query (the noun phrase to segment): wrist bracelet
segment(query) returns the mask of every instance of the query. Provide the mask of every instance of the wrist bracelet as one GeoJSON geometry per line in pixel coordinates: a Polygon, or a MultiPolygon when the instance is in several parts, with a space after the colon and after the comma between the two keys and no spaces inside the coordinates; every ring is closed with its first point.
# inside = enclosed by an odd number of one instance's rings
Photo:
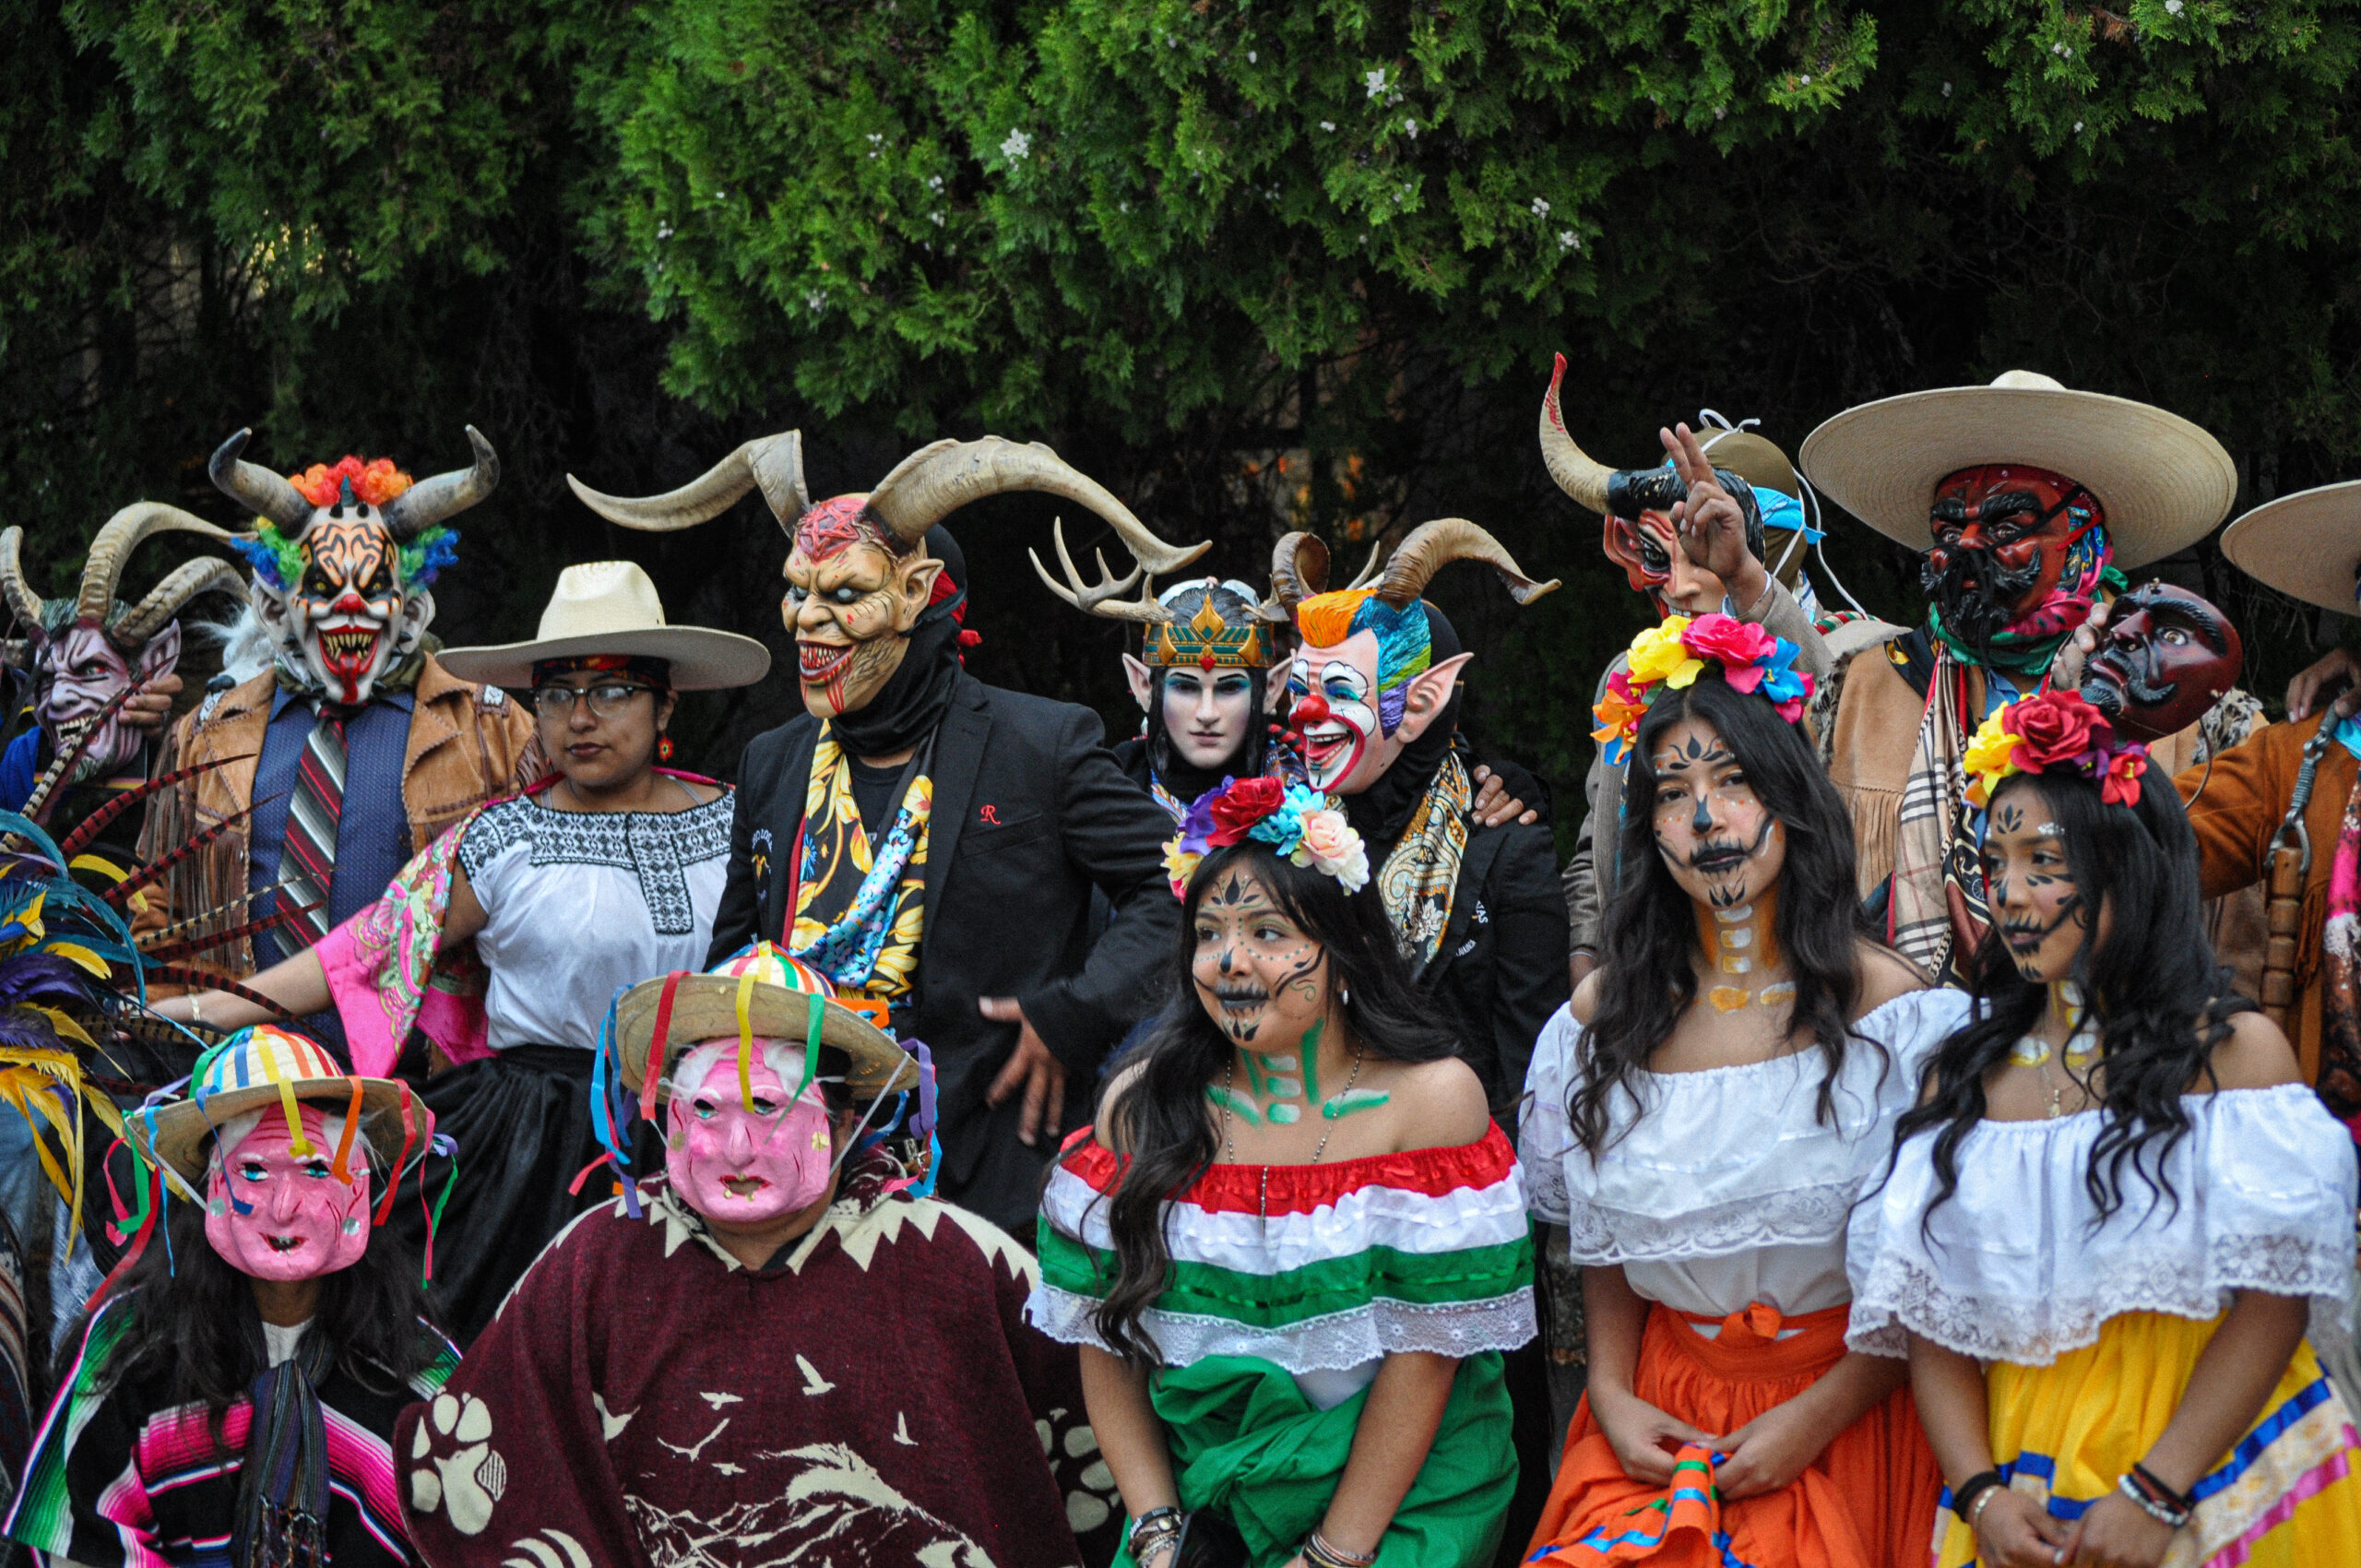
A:
{"type": "Polygon", "coordinates": [[[1184,1526],[1184,1517],[1177,1506],[1168,1505],[1150,1510],[1134,1520],[1126,1538],[1126,1547],[1135,1562],[1145,1567],[1145,1553],[1155,1549],[1158,1542],[1177,1539],[1184,1526]]]}
{"type": "Polygon", "coordinates": [[[1371,1568],[1377,1560],[1377,1552],[1363,1554],[1350,1553],[1329,1543],[1320,1532],[1315,1530],[1301,1544],[1298,1552],[1311,1568],[1371,1568]]]}
{"type": "Polygon", "coordinates": [[[2005,1488],[2005,1479],[1996,1467],[1973,1476],[1953,1492],[1952,1511],[1974,1528],[1975,1520],[1992,1491],[2005,1488]]]}
{"type": "Polygon", "coordinates": [[[2155,1499],[2184,1514],[2193,1514],[2195,1505],[2193,1498],[2171,1487],[2161,1479],[2142,1462],[2135,1462],[2130,1472],[2155,1499]]]}
{"type": "Polygon", "coordinates": [[[190,995],[191,1008],[191,1022],[200,1027],[203,1025],[201,1011],[201,992],[192,992],[190,995]]]}
{"type": "Polygon", "coordinates": [[[1988,1488],[1979,1494],[1968,1512],[1967,1522],[1973,1535],[1979,1526],[1981,1513],[1999,1495],[2009,1489],[2001,1486],[1988,1488]]]}
{"type": "Polygon", "coordinates": [[[2176,1531],[2189,1523],[2190,1515],[2187,1510],[2178,1510],[2151,1497],[2135,1481],[2131,1474],[2128,1473],[2119,1479],[2118,1490],[2150,1517],[2176,1531]]]}

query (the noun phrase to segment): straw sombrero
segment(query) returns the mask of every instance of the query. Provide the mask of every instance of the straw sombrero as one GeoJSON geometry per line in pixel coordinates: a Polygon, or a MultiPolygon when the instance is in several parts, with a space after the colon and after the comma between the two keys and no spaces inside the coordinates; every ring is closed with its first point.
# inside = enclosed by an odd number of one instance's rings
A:
{"type": "Polygon", "coordinates": [[[533,666],[541,660],[597,655],[631,655],[669,660],[672,689],[682,691],[731,688],[753,684],[768,673],[770,651],[755,639],[707,628],[669,625],[655,586],[639,565],[623,560],[574,564],[562,571],[533,641],[444,650],[435,657],[457,678],[494,686],[520,688],[531,685],[533,666]]]}
{"type": "Polygon", "coordinates": [[[757,1038],[801,1041],[809,1038],[816,1011],[820,1048],[843,1053],[846,1082],[856,1099],[919,1087],[919,1075],[914,1059],[867,1018],[834,999],[826,979],[765,942],[727,961],[710,973],[651,979],[630,989],[615,1006],[614,1035],[622,1080],[634,1093],[640,1091],[659,1012],[668,1016],[657,1098],[666,1098],[661,1080],[685,1049],[710,1040],[735,1040],[742,1035],[740,1004],[743,998],[745,1031],[757,1038]]]}
{"type": "Polygon", "coordinates": [[[2361,564],[2361,480],[2308,489],[2277,499],[2246,513],[2225,531],[2220,546],[2232,564],[2272,588],[2300,600],[2348,615],[2361,614],[2361,605],[2356,605],[2356,566],[2361,564]]]}
{"type": "Polygon", "coordinates": [[[288,1097],[343,1114],[350,1109],[357,1084],[364,1120],[362,1134],[376,1147],[380,1170],[394,1173],[413,1155],[423,1155],[432,1138],[433,1113],[402,1084],[392,1080],[349,1075],[314,1041],[276,1027],[263,1024],[231,1035],[201,1058],[187,1098],[154,1109],[125,1112],[125,1124],[143,1155],[176,1174],[193,1190],[202,1189],[208,1158],[208,1142],[226,1123],[251,1111],[287,1105],[288,1097]]]}
{"type": "Polygon", "coordinates": [[[2190,421],[2137,401],[2070,389],[2040,374],[2010,370],[1988,386],[1943,388],[1882,399],[1839,413],[1816,429],[1801,447],[1801,467],[1815,486],[1870,527],[1918,552],[1932,548],[1928,514],[1936,484],[1948,474],[1978,465],[2013,463],[2050,469],[2084,485],[2103,505],[2116,564],[2127,571],[2157,560],[2202,538],[2227,514],[2238,483],[2235,463],[2216,440],[2190,421]]]}

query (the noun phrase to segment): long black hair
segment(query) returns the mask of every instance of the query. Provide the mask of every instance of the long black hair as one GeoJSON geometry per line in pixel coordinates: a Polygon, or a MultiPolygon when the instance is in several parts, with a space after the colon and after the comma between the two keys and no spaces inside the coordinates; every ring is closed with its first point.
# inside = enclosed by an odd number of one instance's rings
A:
{"type": "MultiPolygon", "coordinates": [[[[2196,844],[2171,779],[2151,766],[2134,806],[2105,803],[2098,784],[2070,771],[2013,776],[1995,790],[1992,804],[2030,789],[2038,791],[2046,819],[2059,826],[2070,880],[2091,917],[2070,972],[2100,1032],[2101,1059],[2090,1080],[2104,1120],[2085,1173],[2085,1186],[2103,1220],[2122,1206],[2126,1169],[2139,1174],[2155,1201],[2179,1202],[2161,1170],[2163,1158],[2189,1127],[2180,1098],[2211,1074],[2211,1051],[2230,1032],[2227,1018],[2254,1005],[2231,991],[2232,977],[2218,965],[2203,929],[2196,844]],[[2103,910],[2108,934],[2098,936],[2103,910]]],[[[1976,1004],[1969,1022],[1943,1042],[1930,1063],[1931,1092],[1896,1124],[1896,1149],[1914,1134],[1939,1127],[1931,1153],[1939,1187],[1928,1213],[1956,1193],[1958,1147],[1986,1112],[1985,1078],[2037,1024],[2050,1000],[2047,985],[2022,978],[1996,921],[1972,955],[1967,980],[1976,1004]]]]}
{"type": "Polygon", "coordinates": [[[1234,868],[1254,875],[1286,916],[1325,950],[1331,986],[1345,1032],[1371,1057],[1417,1063],[1454,1055],[1453,1039],[1415,987],[1374,884],[1348,895],[1335,879],[1282,858],[1266,845],[1252,839],[1210,852],[1198,864],[1188,885],[1172,969],[1172,994],[1138,1055],[1142,1069],[1111,1112],[1111,1133],[1124,1170],[1109,1202],[1108,1218],[1118,1260],[1117,1278],[1095,1313],[1103,1340],[1131,1360],[1153,1364],[1158,1353],[1140,1318],[1168,1286],[1171,1266],[1166,1204],[1192,1187],[1214,1163],[1218,1147],[1204,1093],[1234,1059],[1235,1043],[1205,1010],[1192,980],[1197,909],[1220,874],[1234,868]]]}
{"type": "Polygon", "coordinates": [[[1819,1116],[1832,1118],[1834,1082],[1852,1037],[1851,1019],[1861,993],[1858,944],[1867,935],[1856,880],[1856,851],[1849,816],[1808,740],[1764,698],[1729,688],[1720,670],[1710,666],[1687,689],[1659,689],[1642,719],[1628,762],[1617,886],[1608,911],[1599,969],[1600,992],[1579,1081],[1571,1093],[1567,1117],[1578,1143],[1596,1155],[1612,1141],[1613,1108],[1696,998],[1697,927],[1691,897],[1675,881],[1655,840],[1652,823],[1658,782],[1650,760],[1666,730],[1690,719],[1712,724],[1738,760],[1754,794],[1783,828],[1786,843],[1775,911],[1775,937],[1794,980],[1793,1027],[1809,1029],[1828,1067],[1819,1093],[1819,1116]]]}
{"type": "MultiPolygon", "coordinates": [[[[223,1423],[229,1405],[245,1395],[268,1363],[261,1316],[250,1278],[225,1259],[208,1241],[204,1204],[174,1200],[163,1219],[167,1236],[153,1237],[124,1282],[130,1321],[108,1362],[109,1387],[135,1380],[160,1380],[170,1405],[203,1404],[215,1446],[223,1448],[223,1423]]],[[[324,1276],[308,1335],[323,1335],[332,1348],[332,1365],[372,1389],[396,1394],[435,1360],[443,1348],[421,1322],[427,1315],[418,1257],[386,1227],[372,1227],[365,1252],[352,1266],[324,1276]]]]}

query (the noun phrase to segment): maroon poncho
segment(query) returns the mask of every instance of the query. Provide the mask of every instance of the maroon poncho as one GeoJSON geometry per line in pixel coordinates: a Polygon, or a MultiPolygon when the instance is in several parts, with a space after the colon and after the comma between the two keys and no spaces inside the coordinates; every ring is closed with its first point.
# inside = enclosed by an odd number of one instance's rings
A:
{"type": "Polygon", "coordinates": [[[402,1413],[394,1444],[407,1520],[424,1557],[438,1568],[489,1568],[521,1561],[564,1568],[923,1563],[950,1568],[1062,1568],[1110,1556],[1122,1511],[1086,1421],[1074,1352],[1025,1324],[1021,1309],[1037,1273],[1032,1256],[985,1220],[939,1201],[878,1197],[879,1170],[863,1165],[817,1226],[758,1272],[745,1270],[715,1244],[695,1215],[658,1186],[636,1221],[617,1203],[581,1217],[533,1265],[439,1396],[402,1413]]]}

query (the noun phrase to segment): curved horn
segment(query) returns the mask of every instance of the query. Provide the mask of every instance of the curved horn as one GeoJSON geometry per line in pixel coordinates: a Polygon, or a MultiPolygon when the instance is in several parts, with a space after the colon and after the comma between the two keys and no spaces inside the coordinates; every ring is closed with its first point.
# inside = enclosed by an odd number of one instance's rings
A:
{"type": "Polygon", "coordinates": [[[36,634],[42,628],[45,605],[43,597],[32,590],[25,579],[21,561],[22,528],[11,526],[0,530],[0,596],[16,620],[36,634]]]}
{"type": "Polygon", "coordinates": [[[297,527],[310,517],[311,505],[283,476],[241,458],[240,455],[253,434],[250,428],[238,431],[215,451],[208,467],[215,485],[252,512],[266,518],[283,529],[297,527]]]}
{"type": "Polygon", "coordinates": [[[570,474],[566,481],[575,495],[595,513],[616,525],[641,531],[667,532],[685,529],[717,517],[750,491],[759,487],[779,525],[791,535],[795,522],[813,506],[803,474],[799,430],[746,441],[701,477],[670,492],[647,498],[616,497],[594,491],[570,474]]]}
{"type": "Polygon", "coordinates": [[[1275,546],[1270,571],[1271,593],[1257,612],[1266,620],[1281,623],[1291,621],[1296,605],[1302,600],[1324,591],[1331,557],[1323,541],[1311,532],[1298,530],[1284,534],[1275,546]]]}
{"type": "Polygon", "coordinates": [[[1434,574],[1445,564],[1457,560],[1479,560],[1493,567],[1516,602],[1524,605],[1560,586],[1557,579],[1537,583],[1525,576],[1510,553],[1482,528],[1464,518],[1443,518],[1421,524],[1406,537],[1388,561],[1374,594],[1397,610],[1419,600],[1434,574]]]}
{"type": "Polygon", "coordinates": [[[232,537],[229,531],[177,507],[156,502],[137,502],[120,510],[102,526],[89,547],[75,613],[77,619],[103,625],[122,574],[132,554],[147,538],[158,532],[188,531],[224,542],[232,537]]]}
{"type": "Polygon", "coordinates": [[[484,500],[499,483],[500,463],[494,449],[474,426],[465,428],[474,457],[470,468],[436,474],[417,482],[381,509],[388,532],[397,540],[406,541],[484,500]]]}
{"type": "Polygon", "coordinates": [[[1549,474],[1558,485],[1579,504],[1604,516],[1608,511],[1608,482],[1613,471],[1588,457],[1569,435],[1560,414],[1560,389],[1566,364],[1564,354],[1557,354],[1552,378],[1542,406],[1538,427],[1543,457],[1549,474]]]}
{"type": "Polygon", "coordinates": [[[160,632],[187,603],[204,592],[220,589],[243,594],[244,578],[229,562],[216,557],[199,557],[180,564],[138,602],[109,634],[120,647],[137,648],[160,632]]]}
{"type": "Polygon", "coordinates": [[[1169,545],[1148,530],[1111,493],[1057,457],[1048,445],[1038,443],[1022,445],[990,435],[975,442],[938,441],[904,458],[870,493],[865,506],[906,551],[919,546],[931,527],[968,502],[1012,491],[1041,491],[1084,505],[1113,528],[1139,564],[1152,575],[1170,575],[1209,551],[1210,540],[1187,548],[1169,545]]]}
{"type": "Polygon", "coordinates": [[[1347,584],[1343,591],[1352,591],[1369,588],[1378,581],[1380,562],[1383,548],[1382,537],[1373,542],[1370,553],[1360,572],[1347,584]]]}
{"type": "Polygon", "coordinates": [[[1095,552],[1101,581],[1095,587],[1085,583],[1065,545],[1061,519],[1053,519],[1053,543],[1067,580],[1063,586],[1053,578],[1035,551],[1026,551],[1041,580],[1058,598],[1086,613],[1121,621],[1147,624],[1165,623],[1174,620],[1173,612],[1155,598],[1152,573],[1142,581],[1143,568],[1135,563],[1132,571],[1118,578],[1105,561],[1103,552],[1095,552]],[[1142,582],[1138,600],[1120,600],[1115,597],[1136,581],[1142,582]]]}

